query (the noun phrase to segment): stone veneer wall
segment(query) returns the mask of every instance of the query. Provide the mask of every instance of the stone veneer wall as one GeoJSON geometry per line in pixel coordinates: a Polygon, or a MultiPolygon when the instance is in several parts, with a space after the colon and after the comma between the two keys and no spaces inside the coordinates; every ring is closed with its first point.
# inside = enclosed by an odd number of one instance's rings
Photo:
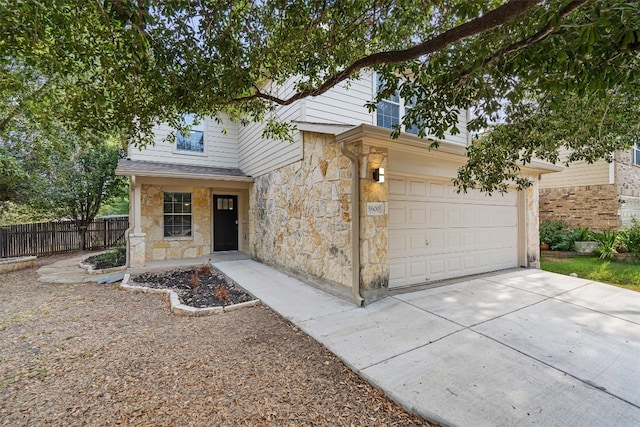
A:
{"type": "Polygon", "coordinates": [[[619,215],[622,226],[631,226],[633,223],[633,218],[640,220],[640,166],[633,164],[632,153],[630,149],[623,151],[619,151],[615,153],[615,172],[617,189],[620,200],[619,215]]]}
{"type": "Polygon", "coordinates": [[[211,225],[211,191],[206,188],[198,188],[170,191],[177,191],[192,192],[193,218],[192,237],[172,238],[163,238],[163,188],[159,186],[143,184],[141,190],[141,219],[142,231],[146,234],[145,257],[146,261],[187,258],[195,258],[211,253],[211,238],[212,234],[211,225]]]}
{"type": "Polygon", "coordinates": [[[561,220],[567,222],[570,228],[579,227],[587,227],[593,230],[600,231],[607,229],[617,229],[621,226],[618,214],[618,200],[616,184],[598,185],[544,189],[540,189],[540,221],[551,220],[561,220]]]}
{"type": "Polygon", "coordinates": [[[388,150],[365,145],[361,149],[361,163],[367,165],[367,172],[366,177],[360,179],[360,245],[360,281],[361,293],[367,302],[373,301],[385,297],[388,293],[389,276],[388,257],[388,183],[379,183],[374,181],[372,177],[374,168],[387,168],[388,150]],[[367,216],[367,202],[384,202],[384,215],[376,216],[367,216]]]}
{"type": "Polygon", "coordinates": [[[256,178],[251,190],[250,205],[250,215],[253,224],[251,245],[252,255],[262,261],[314,276],[344,287],[351,287],[351,218],[350,214],[351,196],[351,163],[340,151],[334,136],[305,132],[303,136],[304,154],[303,159],[256,178]]]}
{"type": "Polygon", "coordinates": [[[640,197],[640,166],[632,164],[632,154],[631,150],[617,151],[615,157],[615,164],[616,168],[615,172],[617,189],[619,195],[638,197],[640,197]]]}
{"type": "Polygon", "coordinates": [[[539,188],[539,182],[534,176],[527,176],[534,184],[523,190],[524,203],[525,205],[523,218],[524,222],[524,235],[519,238],[524,238],[525,244],[525,266],[529,268],[540,268],[540,235],[539,230],[540,216],[540,200],[541,194],[539,188]]]}

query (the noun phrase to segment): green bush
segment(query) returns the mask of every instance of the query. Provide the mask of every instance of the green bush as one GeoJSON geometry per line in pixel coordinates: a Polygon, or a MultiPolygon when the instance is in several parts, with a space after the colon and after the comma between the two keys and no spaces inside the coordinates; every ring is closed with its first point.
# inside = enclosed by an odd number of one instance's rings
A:
{"type": "Polygon", "coordinates": [[[572,249],[575,238],[573,230],[567,230],[568,225],[566,222],[558,220],[541,221],[540,228],[540,239],[541,243],[547,243],[551,250],[568,251],[572,249]]]}
{"type": "Polygon", "coordinates": [[[587,228],[578,227],[572,230],[573,238],[574,242],[577,241],[591,241],[593,237],[592,238],[593,233],[587,228]]]}
{"type": "Polygon", "coordinates": [[[626,248],[629,253],[633,254],[633,257],[640,258],[640,222],[634,217],[632,220],[632,225],[628,227],[625,227],[621,230],[619,232],[617,237],[619,242],[626,248]]]}
{"type": "Polygon", "coordinates": [[[616,249],[618,244],[618,232],[609,230],[605,230],[600,233],[593,233],[594,239],[599,243],[599,247],[594,252],[598,254],[600,259],[608,259],[613,258],[617,251],[616,249]]]}

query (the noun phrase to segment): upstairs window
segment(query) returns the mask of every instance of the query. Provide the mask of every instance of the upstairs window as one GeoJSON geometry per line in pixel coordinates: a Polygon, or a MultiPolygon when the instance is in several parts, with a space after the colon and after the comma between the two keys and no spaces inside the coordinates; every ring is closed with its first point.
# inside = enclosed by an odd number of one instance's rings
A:
{"type": "Polygon", "coordinates": [[[188,237],[192,235],[192,194],[179,192],[165,192],[163,196],[163,205],[164,237],[188,237]]]}
{"type": "MultiPolygon", "coordinates": [[[[411,102],[407,102],[399,96],[397,92],[386,99],[382,100],[377,104],[376,113],[376,124],[380,127],[391,129],[400,124],[400,120],[413,105],[411,102]]],[[[415,126],[406,129],[404,125],[401,128],[402,131],[413,134],[418,134],[418,128],[415,126]]],[[[380,75],[376,73],[376,91],[380,91],[381,85],[380,75]]]]}
{"type": "MultiPolygon", "coordinates": [[[[386,99],[379,102],[376,109],[376,119],[377,126],[390,129],[399,124],[400,122],[400,96],[396,93],[386,99]]],[[[376,91],[380,92],[381,84],[379,75],[376,72],[376,91]]]]}
{"type": "Polygon", "coordinates": [[[178,151],[183,151],[195,153],[204,153],[204,122],[201,121],[195,125],[196,117],[192,114],[187,114],[185,117],[185,124],[192,126],[189,132],[182,132],[178,131],[176,137],[176,147],[178,151]]]}
{"type": "Polygon", "coordinates": [[[635,144],[632,150],[632,160],[634,165],[636,165],[640,166],[640,146],[637,144],[635,144]]]}

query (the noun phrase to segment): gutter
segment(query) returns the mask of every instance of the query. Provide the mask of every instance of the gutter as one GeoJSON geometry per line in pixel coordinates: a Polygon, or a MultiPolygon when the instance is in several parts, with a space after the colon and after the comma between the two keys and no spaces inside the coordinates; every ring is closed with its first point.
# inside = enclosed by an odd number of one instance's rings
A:
{"type": "Polygon", "coordinates": [[[351,250],[352,266],[352,294],[354,302],[359,306],[364,306],[364,300],[360,293],[360,215],[359,211],[360,201],[359,174],[358,157],[352,152],[347,149],[344,141],[340,141],[340,151],[351,161],[352,167],[352,189],[351,212],[352,217],[351,224],[351,233],[352,237],[351,242],[352,246],[351,250]]]}

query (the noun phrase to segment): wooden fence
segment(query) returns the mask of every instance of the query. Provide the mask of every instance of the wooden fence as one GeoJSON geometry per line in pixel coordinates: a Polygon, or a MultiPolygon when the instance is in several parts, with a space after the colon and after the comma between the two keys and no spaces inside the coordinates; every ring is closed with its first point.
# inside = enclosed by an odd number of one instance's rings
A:
{"type": "MultiPolygon", "coordinates": [[[[33,255],[39,256],[81,250],[81,241],[80,234],[73,221],[61,221],[23,224],[6,226],[0,226],[0,258],[33,255]]],[[[90,225],[86,233],[86,249],[102,249],[125,243],[125,232],[129,226],[128,216],[112,216],[96,219],[90,225]]]]}

